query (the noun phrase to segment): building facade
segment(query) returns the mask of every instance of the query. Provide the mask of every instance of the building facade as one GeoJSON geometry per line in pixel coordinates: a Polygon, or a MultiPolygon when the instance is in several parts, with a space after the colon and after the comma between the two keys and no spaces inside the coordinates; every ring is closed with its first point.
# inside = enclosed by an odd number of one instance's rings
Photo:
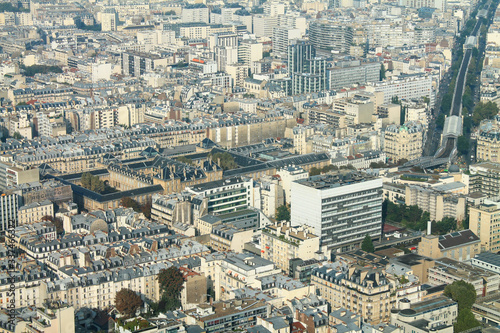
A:
{"type": "Polygon", "coordinates": [[[297,258],[307,260],[315,258],[316,254],[320,246],[319,237],[313,234],[311,229],[306,226],[291,227],[289,222],[277,222],[273,225],[269,225],[262,230],[261,239],[261,244],[262,248],[261,253],[262,257],[273,262],[287,274],[290,269],[290,260],[297,258]]]}
{"type": "Polygon", "coordinates": [[[320,237],[322,250],[348,251],[360,243],[368,233],[373,239],[380,239],[382,219],[381,213],[382,205],[382,180],[365,176],[357,173],[342,174],[338,173],[311,177],[293,182],[291,188],[291,221],[293,226],[308,225],[314,229],[314,233],[320,237]]]}
{"type": "Polygon", "coordinates": [[[384,150],[388,158],[392,160],[395,163],[403,159],[409,161],[417,159],[422,156],[423,146],[423,141],[424,129],[420,123],[410,122],[401,126],[397,125],[390,125],[386,127],[384,134],[384,150]]]}

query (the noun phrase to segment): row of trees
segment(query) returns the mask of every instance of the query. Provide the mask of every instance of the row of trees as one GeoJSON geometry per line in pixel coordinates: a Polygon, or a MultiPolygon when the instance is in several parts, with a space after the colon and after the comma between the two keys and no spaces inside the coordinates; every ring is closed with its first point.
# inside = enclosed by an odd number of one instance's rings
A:
{"type": "Polygon", "coordinates": [[[22,7],[20,8],[12,5],[11,3],[7,2],[3,2],[1,3],[0,4],[0,11],[1,13],[6,12],[29,12],[29,9],[23,8],[22,7]]]}
{"type": "MultiPolygon", "coordinates": [[[[430,216],[429,212],[425,212],[417,206],[408,206],[403,204],[399,205],[395,204],[388,200],[383,201],[382,214],[383,221],[395,222],[403,224],[407,228],[415,230],[425,230],[427,227],[427,223],[430,219],[430,216]]],[[[457,229],[457,222],[454,218],[446,217],[439,221],[432,221],[432,229],[434,233],[441,234],[445,234],[457,229]]]]}
{"type": "Polygon", "coordinates": [[[34,75],[39,73],[43,74],[52,73],[61,73],[63,72],[61,68],[62,67],[57,66],[37,65],[28,66],[20,65],[20,68],[24,70],[24,74],[27,76],[34,76],[34,75]]]}

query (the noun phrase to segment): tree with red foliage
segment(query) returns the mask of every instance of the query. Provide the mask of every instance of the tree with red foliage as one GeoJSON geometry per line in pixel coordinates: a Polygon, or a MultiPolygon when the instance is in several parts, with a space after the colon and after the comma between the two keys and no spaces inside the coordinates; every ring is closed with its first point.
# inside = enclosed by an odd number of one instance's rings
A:
{"type": "Polygon", "coordinates": [[[115,305],[117,310],[121,313],[129,317],[134,316],[137,310],[142,306],[143,302],[140,296],[132,290],[123,288],[116,294],[115,299],[115,305]]]}

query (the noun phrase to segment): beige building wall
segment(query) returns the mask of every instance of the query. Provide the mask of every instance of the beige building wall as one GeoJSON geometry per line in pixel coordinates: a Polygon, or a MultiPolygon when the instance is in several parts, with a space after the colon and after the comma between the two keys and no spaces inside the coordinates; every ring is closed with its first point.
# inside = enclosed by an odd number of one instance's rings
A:
{"type": "Polygon", "coordinates": [[[424,256],[434,259],[438,259],[444,257],[453,259],[459,261],[469,260],[479,253],[481,248],[480,243],[467,244],[447,249],[441,249],[439,245],[439,236],[433,235],[425,235],[422,239],[418,246],[418,254],[424,256]]]}
{"type": "Polygon", "coordinates": [[[387,127],[384,136],[384,150],[388,158],[392,159],[395,163],[403,159],[410,161],[418,158],[422,156],[423,142],[423,132],[422,128],[416,129],[410,129],[405,126],[398,127],[400,126],[393,125],[395,130],[392,130],[393,127],[387,127]]]}
{"type": "Polygon", "coordinates": [[[481,251],[490,251],[495,253],[500,251],[500,209],[497,204],[489,204],[485,204],[478,206],[469,206],[469,228],[481,239],[481,251]]]}
{"type": "Polygon", "coordinates": [[[272,261],[278,267],[284,272],[288,274],[289,270],[289,263],[291,259],[298,258],[306,260],[315,258],[315,253],[319,251],[320,241],[319,237],[313,234],[311,230],[306,226],[298,228],[291,228],[289,222],[279,223],[278,222],[274,225],[267,226],[262,232],[261,237],[261,244],[262,248],[261,253],[262,258],[272,261]]]}
{"type": "Polygon", "coordinates": [[[19,208],[18,221],[19,225],[28,224],[41,221],[44,216],[54,216],[54,206],[52,202],[47,200],[39,203],[37,202],[19,208]]]}
{"type": "MultiPolygon", "coordinates": [[[[341,307],[358,314],[372,324],[376,324],[389,319],[391,308],[390,284],[386,284],[381,286],[374,286],[372,281],[367,281],[366,287],[355,282],[344,279],[338,284],[331,282],[313,274],[311,277],[311,283],[315,285],[320,295],[326,299],[330,303],[332,307],[337,308],[341,307]]],[[[350,270],[355,268],[351,266],[350,270]]]]}

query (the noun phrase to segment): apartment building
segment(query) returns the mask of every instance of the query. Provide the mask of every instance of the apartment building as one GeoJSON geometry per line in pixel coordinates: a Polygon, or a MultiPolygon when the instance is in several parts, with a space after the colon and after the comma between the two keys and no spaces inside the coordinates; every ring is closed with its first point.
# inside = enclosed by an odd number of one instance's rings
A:
{"type": "Polygon", "coordinates": [[[403,159],[410,161],[422,157],[424,129],[420,123],[416,122],[410,122],[403,125],[390,125],[386,127],[384,134],[384,150],[388,158],[392,160],[395,163],[403,159]]]}
{"type": "Polygon", "coordinates": [[[382,125],[385,126],[392,124],[396,125],[400,125],[401,121],[401,106],[398,104],[382,104],[377,107],[377,113],[378,117],[382,119],[382,125]]]}
{"type": "Polygon", "coordinates": [[[210,234],[210,245],[215,251],[219,251],[223,252],[232,251],[236,253],[240,253],[243,252],[244,244],[251,240],[253,233],[253,229],[239,229],[221,224],[213,227],[210,234]]]}
{"type": "Polygon", "coordinates": [[[0,190],[4,191],[11,187],[23,184],[39,181],[39,169],[34,167],[29,166],[25,166],[14,162],[2,161],[0,163],[0,190]]]}
{"type": "Polygon", "coordinates": [[[40,202],[33,202],[27,205],[21,206],[18,211],[18,224],[21,225],[26,224],[30,224],[41,221],[43,217],[48,216],[54,217],[54,205],[50,200],[45,200],[40,202]]]}
{"type": "Polygon", "coordinates": [[[453,259],[459,261],[465,261],[475,257],[481,250],[479,237],[474,234],[470,229],[467,229],[439,236],[435,235],[425,235],[419,243],[418,246],[418,254],[424,256],[435,259],[438,259],[444,257],[453,259]]]}
{"type": "Polygon", "coordinates": [[[186,187],[186,191],[188,192],[208,199],[208,213],[220,214],[232,212],[245,209],[253,205],[253,180],[241,177],[234,177],[216,181],[214,181],[196,185],[194,186],[186,187]]]}
{"type": "Polygon", "coordinates": [[[469,168],[471,175],[469,179],[469,192],[480,192],[490,197],[496,197],[500,195],[500,164],[492,162],[482,162],[477,164],[471,165],[469,168]]]}
{"type": "Polygon", "coordinates": [[[276,174],[280,176],[280,183],[283,189],[285,196],[285,202],[290,204],[291,200],[291,183],[297,180],[309,178],[309,172],[305,171],[303,168],[292,165],[279,169],[276,174]]]}
{"type": "Polygon", "coordinates": [[[238,46],[238,62],[246,65],[250,67],[254,64],[253,63],[262,59],[263,51],[263,44],[251,39],[243,39],[238,46]]]}
{"type": "Polygon", "coordinates": [[[122,74],[126,76],[139,77],[147,72],[153,71],[157,67],[169,65],[169,58],[163,58],[158,55],[147,53],[129,51],[121,53],[122,74]]]}
{"type": "Polygon", "coordinates": [[[481,252],[488,251],[496,253],[500,251],[500,202],[486,200],[483,204],[469,207],[469,228],[479,237],[481,252]]]}
{"type": "Polygon", "coordinates": [[[321,21],[314,21],[309,24],[309,38],[314,47],[322,52],[327,54],[333,51],[342,53],[349,54],[351,45],[353,41],[353,30],[350,26],[337,24],[323,20],[321,21]]]}
{"type": "Polygon", "coordinates": [[[210,12],[208,7],[201,3],[196,4],[188,4],[182,8],[181,17],[181,22],[184,23],[199,22],[208,24],[210,20],[210,12]]]}
{"type": "Polygon", "coordinates": [[[340,89],[360,84],[363,85],[372,82],[378,82],[380,79],[380,74],[381,64],[378,62],[369,62],[365,63],[358,60],[353,60],[349,61],[340,61],[327,68],[328,74],[329,89],[340,89]]]}
{"type": "Polygon", "coordinates": [[[18,210],[21,204],[21,198],[16,194],[11,194],[7,195],[3,194],[0,197],[0,233],[4,234],[6,230],[13,226],[18,226],[18,210]]]}
{"type": "Polygon", "coordinates": [[[405,205],[416,205],[421,209],[430,213],[430,220],[440,221],[445,217],[455,218],[457,221],[461,221],[465,218],[466,212],[466,200],[465,196],[457,195],[452,193],[448,193],[432,188],[428,188],[417,185],[408,185],[405,189],[405,205]]]}
{"type": "Polygon", "coordinates": [[[456,281],[462,280],[473,285],[476,291],[477,297],[483,297],[492,293],[498,292],[500,281],[500,275],[484,269],[476,267],[448,258],[442,258],[435,261],[434,267],[429,268],[428,275],[429,283],[436,286],[444,284],[448,285],[456,281]]]}
{"type": "Polygon", "coordinates": [[[313,234],[311,228],[306,226],[292,227],[289,222],[275,222],[275,224],[268,225],[262,231],[260,243],[262,248],[261,253],[262,258],[272,261],[274,263],[285,272],[288,273],[290,269],[290,262],[292,259],[299,258],[303,260],[307,260],[315,258],[317,252],[320,248],[320,241],[319,237],[313,234]]]}
{"type": "Polygon", "coordinates": [[[335,113],[346,114],[345,125],[356,125],[364,123],[372,123],[372,115],[374,112],[374,104],[369,97],[359,95],[349,99],[335,100],[332,105],[332,111],[335,113]]]}
{"type": "Polygon", "coordinates": [[[324,251],[345,251],[356,248],[368,233],[374,239],[379,239],[381,234],[382,180],[357,173],[337,173],[311,177],[293,182],[291,188],[291,221],[293,226],[307,225],[313,228],[314,234],[320,237],[321,246],[324,251]]]}
{"type": "Polygon", "coordinates": [[[495,163],[500,163],[500,157],[499,153],[500,149],[500,134],[499,130],[496,125],[494,128],[488,129],[481,129],[477,135],[477,144],[476,157],[478,161],[489,161],[495,163]]]}
{"type": "Polygon", "coordinates": [[[107,8],[102,12],[100,13],[101,21],[101,30],[104,31],[116,31],[119,20],[118,13],[112,8],[107,8]]]}
{"type": "Polygon", "coordinates": [[[367,85],[366,90],[370,92],[383,92],[384,96],[383,103],[386,104],[391,103],[393,97],[398,97],[399,100],[406,99],[412,99],[426,97],[430,99],[430,107],[434,107],[434,95],[432,85],[432,77],[425,74],[412,74],[410,75],[401,75],[395,79],[374,83],[367,85]]]}
{"type": "Polygon", "coordinates": [[[307,110],[308,116],[309,124],[324,124],[329,125],[335,128],[342,128],[346,127],[347,123],[347,114],[340,112],[336,112],[328,108],[320,107],[315,107],[307,110]]]}
{"type": "Polygon", "coordinates": [[[439,297],[415,303],[409,305],[409,308],[397,310],[391,312],[390,321],[391,324],[401,328],[403,332],[424,332],[453,333],[453,324],[458,314],[458,304],[449,298],[444,296],[439,296],[439,297]]]}
{"type": "Polygon", "coordinates": [[[302,36],[301,30],[299,29],[287,26],[277,26],[273,28],[272,38],[273,52],[276,56],[286,59],[288,55],[288,48],[292,40],[301,38],[302,36]]]}
{"type": "Polygon", "coordinates": [[[216,265],[213,277],[215,296],[215,300],[222,300],[231,298],[231,291],[245,287],[257,288],[261,286],[261,278],[278,274],[282,271],[274,266],[273,262],[252,254],[238,253],[240,254],[230,254],[216,265]]]}
{"type": "Polygon", "coordinates": [[[136,266],[132,267],[94,272],[86,276],[72,276],[66,279],[62,279],[54,281],[42,282],[41,288],[46,290],[46,297],[51,300],[61,300],[78,309],[83,307],[103,309],[114,305],[116,295],[122,288],[127,288],[144,295],[147,298],[154,301],[158,301],[160,297],[160,291],[157,276],[161,269],[165,269],[169,266],[162,263],[158,263],[143,267],[136,266]]]}
{"type": "Polygon", "coordinates": [[[484,252],[477,254],[471,261],[472,266],[477,267],[499,274],[500,272],[500,260],[499,262],[500,256],[496,253],[487,252],[484,252]]]}
{"type": "Polygon", "coordinates": [[[217,302],[212,305],[206,304],[201,304],[189,311],[186,311],[186,316],[194,321],[197,325],[201,326],[204,331],[208,333],[235,331],[252,327],[256,325],[257,321],[257,317],[263,318],[267,318],[270,312],[270,307],[265,300],[258,300],[255,298],[244,298],[227,301],[217,302]]]}
{"type": "Polygon", "coordinates": [[[311,282],[317,289],[320,295],[330,303],[332,307],[337,308],[341,307],[358,314],[369,323],[374,324],[380,323],[388,320],[392,309],[390,284],[386,276],[385,269],[369,266],[364,267],[356,264],[348,266],[342,265],[338,263],[327,264],[313,270],[311,277],[311,282]]]}
{"type": "Polygon", "coordinates": [[[56,89],[52,88],[35,89],[29,88],[19,89],[8,89],[8,96],[14,105],[21,103],[25,103],[32,100],[36,100],[39,102],[65,102],[69,100],[74,96],[74,91],[70,88],[60,88],[56,89]]]}

